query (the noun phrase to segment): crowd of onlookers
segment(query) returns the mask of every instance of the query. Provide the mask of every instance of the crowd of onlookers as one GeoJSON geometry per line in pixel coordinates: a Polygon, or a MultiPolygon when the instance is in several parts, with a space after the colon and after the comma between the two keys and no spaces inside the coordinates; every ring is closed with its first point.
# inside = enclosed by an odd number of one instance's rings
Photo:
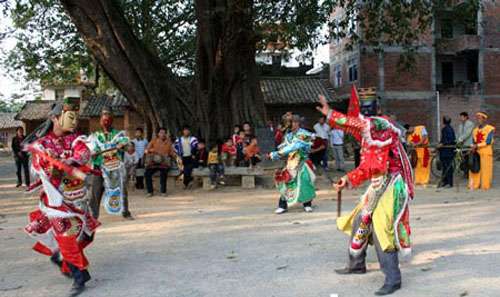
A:
{"type": "Polygon", "coordinates": [[[205,168],[209,169],[212,187],[225,183],[224,179],[225,167],[255,167],[262,159],[257,139],[250,124],[245,122],[242,126],[236,125],[232,135],[223,140],[219,140],[209,144],[203,139],[199,139],[191,134],[190,127],[184,126],[176,138],[169,137],[165,128],[158,129],[155,137],[148,143],[141,128],[137,128],[135,135],[127,149],[124,159],[127,172],[135,177],[137,189],[144,189],[144,178],[148,197],[153,195],[152,177],[159,170],[160,176],[160,192],[166,195],[167,175],[172,163],[176,165],[183,173],[183,183],[185,188],[190,188],[193,181],[192,173],[194,168],[205,168]]]}
{"type": "MultiPolygon", "coordinates": [[[[233,134],[222,140],[206,143],[204,139],[193,136],[189,127],[184,126],[177,137],[170,136],[165,128],[159,128],[151,141],[147,141],[142,128],[137,128],[134,137],[126,148],[123,159],[127,170],[127,179],[135,179],[135,188],[140,189],[146,188],[148,197],[153,195],[153,175],[158,171],[160,176],[160,193],[166,195],[168,170],[175,164],[183,173],[183,183],[186,188],[190,188],[193,181],[192,173],[194,168],[205,168],[209,169],[212,188],[219,184],[225,184],[224,175],[226,167],[246,167],[253,168],[263,159],[257,138],[252,127],[249,123],[234,126],[233,134]]],[[[320,117],[310,130],[315,134],[310,153],[310,159],[317,168],[328,170],[328,163],[330,159],[335,159],[335,170],[345,172],[344,152],[349,151],[354,154],[355,166],[359,165],[360,151],[359,143],[352,139],[340,129],[331,128],[324,117],[320,117]],[[351,146],[349,150],[345,149],[346,143],[351,146]]],[[[444,116],[440,142],[442,147],[439,153],[444,167],[448,166],[454,155],[454,149],[450,147],[458,143],[467,146],[473,146],[472,131],[475,126],[473,122],[469,120],[468,114],[464,112],[460,114],[460,123],[457,135],[452,127],[450,118],[444,116]]],[[[22,183],[22,176],[23,170],[25,175],[25,183],[29,186],[29,155],[21,149],[21,144],[24,139],[23,127],[19,127],[12,141],[12,147],[17,170],[18,188],[22,183]]],[[[278,125],[268,122],[266,127],[272,133],[276,148],[283,142],[285,131],[278,125]]],[[[389,118],[402,129],[402,142],[408,147],[409,137],[414,131],[414,127],[399,124],[393,116],[389,118]]],[[[444,174],[442,184],[452,186],[452,173],[447,170],[444,174]]],[[[428,138],[425,126],[421,133],[422,139],[428,138]]]]}

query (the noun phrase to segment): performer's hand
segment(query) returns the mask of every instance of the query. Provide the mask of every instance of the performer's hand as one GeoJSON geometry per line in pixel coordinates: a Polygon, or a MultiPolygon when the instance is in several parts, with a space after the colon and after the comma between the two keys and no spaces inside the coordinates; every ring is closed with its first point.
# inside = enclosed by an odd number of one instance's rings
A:
{"type": "Polygon", "coordinates": [[[324,115],[327,116],[330,110],[330,108],[327,101],[325,96],[323,95],[318,95],[319,99],[319,102],[321,106],[316,107],[316,109],[324,115]]]}
{"type": "Polygon", "coordinates": [[[338,192],[342,190],[342,189],[346,187],[347,183],[347,179],[345,176],[341,178],[338,182],[333,185],[336,191],[338,192]]]}

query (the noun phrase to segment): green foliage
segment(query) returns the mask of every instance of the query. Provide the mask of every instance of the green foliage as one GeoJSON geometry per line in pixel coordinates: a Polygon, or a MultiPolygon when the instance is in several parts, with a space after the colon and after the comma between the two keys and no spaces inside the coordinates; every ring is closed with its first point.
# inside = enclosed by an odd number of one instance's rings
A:
{"type": "MultiPolygon", "coordinates": [[[[9,70],[11,75],[29,81],[55,82],[60,83],[73,82],[78,78],[81,68],[91,79],[95,72],[95,64],[84,43],[59,1],[55,0],[11,0],[3,4],[2,11],[4,16],[9,17],[13,23],[11,27],[0,30],[0,42],[5,38],[13,38],[17,41],[15,47],[2,58],[0,62],[9,70]]],[[[178,73],[191,73],[194,68],[195,44],[194,9],[192,0],[177,1],[171,0],[154,1],[150,0],[120,0],[118,2],[137,37],[168,66],[178,73]]],[[[104,86],[112,86],[107,80],[104,86]]],[[[100,81],[107,78],[101,75],[100,81]]]]}
{"type": "MultiPolygon", "coordinates": [[[[319,45],[326,43],[333,39],[343,39],[347,48],[353,48],[358,45],[369,46],[377,51],[382,50],[384,45],[400,45],[404,50],[400,63],[405,68],[410,68],[415,62],[415,55],[419,46],[423,43],[420,36],[430,32],[434,12],[446,8],[448,1],[442,0],[291,0],[254,0],[253,12],[255,21],[254,26],[257,50],[263,50],[271,42],[281,41],[285,50],[296,48],[305,52],[306,57],[319,45]],[[341,13],[331,13],[339,8],[341,13]]],[[[28,81],[42,80],[73,81],[82,68],[90,75],[94,72],[94,64],[74,26],[57,0],[9,0],[2,5],[3,16],[9,16],[13,22],[12,27],[0,30],[0,38],[13,37],[17,42],[15,48],[6,55],[1,62],[14,73],[21,69],[28,81]]],[[[194,0],[117,0],[136,36],[143,42],[145,46],[178,74],[192,74],[195,68],[196,38],[196,16],[194,10],[194,0]]],[[[479,0],[468,0],[455,9],[454,17],[468,18],[472,26],[475,18],[469,18],[479,8],[479,0]]]]}

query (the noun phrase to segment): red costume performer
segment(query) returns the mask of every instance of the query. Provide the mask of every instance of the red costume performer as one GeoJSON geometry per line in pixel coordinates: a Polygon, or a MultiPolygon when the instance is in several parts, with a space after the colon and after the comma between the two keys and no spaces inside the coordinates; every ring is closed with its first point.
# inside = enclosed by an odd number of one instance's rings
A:
{"type": "Polygon", "coordinates": [[[91,169],[85,165],[90,160],[90,151],[85,142],[85,138],[74,132],[77,121],[78,103],[68,98],[63,105],[56,105],[50,114],[50,119],[33,134],[25,145],[25,150],[32,153],[32,170],[38,175],[39,179],[31,188],[41,186],[40,195],[39,209],[29,214],[30,223],[25,227],[26,232],[37,240],[34,250],[51,257],[51,261],[59,266],[63,274],[73,277],[74,283],[70,296],[76,296],[82,292],[85,284],[90,278],[87,268],[89,263],[83,251],[92,241],[94,232],[100,223],[92,217],[89,211],[87,199],[87,190],[84,179],[91,169]]]}

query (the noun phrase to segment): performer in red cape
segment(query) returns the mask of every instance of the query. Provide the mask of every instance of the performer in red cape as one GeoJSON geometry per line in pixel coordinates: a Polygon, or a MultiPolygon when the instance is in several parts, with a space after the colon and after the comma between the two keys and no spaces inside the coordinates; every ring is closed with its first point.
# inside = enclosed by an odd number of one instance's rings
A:
{"type": "Polygon", "coordinates": [[[87,188],[85,184],[85,176],[93,171],[86,164],[90,158],[90,151],[87,146],[85,137],[75,132],[77,126],[79,105],[78,98],[66,98],[63,103],[56,104],[49,114],[49,119],[27,138],[23,144],[24,148],[32,154],[32,170],[37,174],[39,179],[32,185],[31,190],[41,185],[39,209],[29,214],[30,223],[25,227],[26,232],[37,240],[34,250],[50,257],[51,261],[59,267],[64,275],[72,277],[74,281],[69,296],[76,296],[84,291],[86,282],[90,280],[90,275],[87,269],[89,264],[83,249],[92,242],[95,230],[101,224],[92,217],[89,211],[87,199],[87,188]]]}
{"type": "Polygon", "coordinates": [[[407,254],[411,251],[410,247],[409,202],[414,196],[414,189],[411,166],[400,140],[401,132],[394,124],[385,118],[369,114],[376,108],[364,105],[366,112],[360,108],[356,89],[353,85],[350,105],[347,114],[330,109],[325,98],[320,96],[321,107],[317,109],[326,116],[331,127],[341,129],[355,137],[361,144],[361,161],[359,166],[347,174],[334,186],[338,191],[347,186],[355,188],[360,186],[368,180],[370,184],[360,199],[359,203],[351,213],[337,219],[337,227],[342,231],[350,235],[349,254],[349,260],[346,268],[335,270],[339,274],[361,274],[366,272],[366,251],[369,243],[374,243],[381,269],[385,275],[385,283],[374,295],[385,295],[392,294],[401,287],[401,273],[399,269],[398,253],[407,254]]]}

